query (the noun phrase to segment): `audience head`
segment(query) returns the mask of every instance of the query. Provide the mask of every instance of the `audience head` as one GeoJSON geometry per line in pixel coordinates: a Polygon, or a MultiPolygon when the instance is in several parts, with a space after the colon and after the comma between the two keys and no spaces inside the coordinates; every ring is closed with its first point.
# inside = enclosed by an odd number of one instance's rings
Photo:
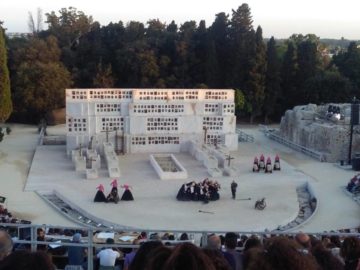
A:
{"type": "Polygon", "coordinates": [[[220,250],[208,249],[202,249],[206,256],[207,255],[214,265],[215,269],[218,270],[231,270],[231,266],[230,265],[223,255],[220,250]]]}
{"type": "Polygon", "coordinates": [[[51,258],[44,252],[40,251],[34,252],[27,251],[21,250],[23,251],[16,251],[12,253],[3,260],[0,265],[0,270],[53,270],[55,269],[51,261],[51,258]]]}
{"type": "Polygon", "coordinates": [[[148,270],[158,270],[163,269],[165,263],[170,256],[172,252],[173,251],[169,248],[164,246],[160,246],[151,251],[148,256],[149,260],[148,264],[146,268],[148,270]]]}
{"type": "Polygon", "coordinates": [[[106,244],[107,244],[111,245],[115,243],[113,238],[107,238],[106,240],[106,244]]]}
{"type": "Polygon", "coordinates": [[[182,233],[180,237],[180,240],[184,241],[185,240],[189,240],[188,234],[186,233],[182,233]]]}
{"type": "Polygon", "coordinates": [[[129,267],[129,270],[143,270],[147,264],[149,260],[149,256],[150,252],[157,248],[164,245],[159,241],[149,241],[147,242],[142,243],[129,267]]]}
{"type": "Polygon", "coordinates": [[[221,240],[219,236],[215,234],[210,234],[212,235],[208,236],[207,243],[207,248],[209,249],[213,249],[220,250],[221,246],[221,240]]]}
{"type": "Polygon", "coordinates": [[[296,242],[302,247],[306,249],[309,249],[311,247],[311,243],[309,235],[306,234],[301,232],[299,233],[295,236],[295,238],[296,242]]]}
{"type": "Polygon", "coordinates": [[[0,230],[0,261],[4,258],[11,253],[13,247],[13,243],[10,235],[4,230],[0,230]]]}
{"type": "Polygon", "coordinates": [[[342,257],[343,257],[345,261],[354,260],[358,259],[360,256],[360,241],[358,238],[354,237],[349,237],[345,238],[342,245],[340,249],[340,253],[342,257]]]}
{"type": "Polygon", "coordinates": [[[172,252],[172,253],[166,262],[163,269],[181,270],[185,269],[190,270],[214,270],[216,269],[213,264],[210,258],[204,254],[202,250],[194,245],[188,242],[177,245],[172,252]]]}
{"type": "Polygon", "coordinates": [[[75,233],[73,236],[72,241],[76,243],[80,243],[81,241],[81,234],[79,233],[75,233]]]}
{"type": "Polygon", "coordinates": [[[244,251],[246,251],[252,248],[258,248],[262,247],[262,243],[261,242],[257,237],[253,236],[249,238],[248,238],[245,243],[244,246],[244,251]]]}
{"type": "Polygon", "coordinates": [[[266,247],[265,252],[261,253],[247,268],[249,270],[267,269],[268,270],[289,270],[287,269],[296,270],[317,270],[318,266],[315,260],[312,256],[308,255],[303,252],[298,250],[298,246],[295,241],[282,237],[277,237],[268,241],[266,247]]]}
{"type": "Polygon", "coordinates": [[[319,244],[313,248],[311,252],[314,257],[321,268],[321,269],[332,270],[340,270],[344,269],[344,267],[341,261],[332,254],[330,250],[326,249],[322,244],[319,244]]]}
{"type": "Polygon", "coordinates": [[[228,249],[235,249],[237,245],[237,243],[238,235],[233,232],[229,232],[225,234],[225,247],[228,249]]]}

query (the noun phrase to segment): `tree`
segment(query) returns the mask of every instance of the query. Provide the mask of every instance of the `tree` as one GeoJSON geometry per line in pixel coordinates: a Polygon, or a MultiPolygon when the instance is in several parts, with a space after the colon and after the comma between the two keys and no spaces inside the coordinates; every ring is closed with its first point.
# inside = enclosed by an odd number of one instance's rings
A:
{"type": "Polygon", "coordinates": [[[251,64],[251,58],[255,54],[250,50],[254,50],[254,45],[255,33],[252,24],[253,22],[249,6],[246,4],[242,4],[237,10],[233,10],[232,19],[231,17],[230,37],[232,49],[231,47],[230,51],[231,59],[230,66],[232,67],[231,74],[231,87],[239,88],[247,92],[246,85],[247,77],[249,73],[251,64]]]}
{"type": "Polygon", "coordinates": [[[32,13],[30,12],[27,14],[29,15],[28,22],[28,26],[30,33],[32,33],[33,36],[38,35],[38,33],[42,31],[43,18],[42,14],[43,15],[42,11],[39,7],[37,10],[37,18],[35,23],[35,20],[32,13]]]}
{"type": "Polygon", "coordinates": [[[349,102],[349,98],[353,96],[353,86],[349,79],[343,76],[336,70],[330,70],[328,71],[321,71],[315,76],[306,81],[305,86],[309,94],[309,102],[317,104],[324,103],[329,103],[334,102],[338,103],[349,102]]]}
{"type": "Polygon", "coordinates": [[[266,76],[266,68],[267,70],[266,61],[266,50],[262,35],[262,30],[260,26],[256,30],[253,50],[253,54],[250,60],[250,65],[249,75],[246,82],[246,86],[247,101],[251,104],[250,119],[250,123],[253,123],[254,117],[261,115],[264,101],[265,82],[266,76]]]}
{"type": "Polygon", "coordinates": [[[298,88],[296,83],[297,67],[296,50],[293,42],[289,40],[288,44],[286,53],[285,53],[281,70],[281,84],[282,92],[280,95],[280,101],[283,112],[287,109],[292,108],[297,104],[297,94],[298,96],[297,90],[298,88]]]}
{"type": "Polygon", "coordinates": [[[360,88],[360,50],[355,42],[351,42],[348,47],[348,50],[345,52],[343,52],[333,58],[333,62],[338,68],[340,73],[346,77],[350,79],[351,82],[353,82],[357,89],[357,92],[360,88]]]}
{"type": "Polygon", "coordinates": [[[267,67],[266,76],[265,91],[264,110],[263,108],[264,113],[264,117],[265,123],[269,123],[269,118],[273,115],[279,105],[278,98],[281,93],[281,87],[280,82],[281,84],[280,71],[280,63],[279,58],[277,54],[276,43],[274,37],[272,37],[267,44],[267,50],[266,54],[267,58],[267,67]]]}
{"type": "Polygon", "coordinates": [[[109,65],[105,68],[103,68],[103,66],[101,62],[100,62],[97,67],[97,73],[93,81],[93,86],[96,88],[110,88],[114,87],[114,79],[112,75],[112,69],[111,65],[109,65]]]}
{"type": "Polygon", "coordinates": [[[29,120],[37,122],[39,119],[43,118],[45,113],[54,109],[64,107],[65,103],[65,89],[71,86],[71,79],[70,74],[65,67],[60,61],[60,50],[58,47],[56,38],[51,36],[44,40],[36,38],[31,39],[25,48],[20,49],[15,52],[18,66],[14,77],[14,95],[16,112],[28,116],[29,120]]]}
{"type": "Polygon", "coordinates": [[[298,89],[296,99],[299,104],[305,104],[309,102],[309,96],[311,93],[306,89],[305,84],[306,81],[315,76],[320,69],[321,64],[320,59],[320,55],[318,51],[318,38],[314,35],[307,35],[304,40],[299,43],[297,47],[297,65],[298,63],[297,76],[298,89]]]}
{"type": "Polygon", "coordinates": [[[4,30],[0,23],[0,122],[5,122],[9,117],[13,110],[11,96],[10,83],[9,72],[7,64],[7,53],[5,43],[4,34],[4,30]]]}

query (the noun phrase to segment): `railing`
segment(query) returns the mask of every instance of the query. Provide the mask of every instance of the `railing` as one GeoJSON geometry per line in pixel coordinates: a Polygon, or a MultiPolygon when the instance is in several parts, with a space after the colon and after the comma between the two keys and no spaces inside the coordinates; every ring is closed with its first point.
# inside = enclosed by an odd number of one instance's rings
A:
{"type": "MultiPolygon", "coordinates": [[[[45,245],[55,244],[61,246],[78,246],[87,248],[87,270],[94,270],[94,254],[93,252],[94,248],[110,247],[127,248],[139,247],[139,245],[134,245],[130,243],[116,243],[112,245],[94,242],[94,235],[101,231],[105,231],[109,232],[109,230],[100,229],[95,229],[87,227],[69,227],[49,225],[37,225],[31,224],[31,225],[7,223],[0,223],[0,227],[7,229],[12,232],[12,235],[14,244],[26,244],[30,245],[32,251],[36,251],[38,245],[45,245]],[[51,228],[72,230],[78,232],[82,232],[87,234],[87,236],[83,237],[81,243],[64,242],[38,241],[37,238],[37,229],[39,228],[46,229],[51,228]],[[27,240],[21,239],[26,237],[21,237],[21,230],[28,230],[28,235],[26,235],[27,240]]],[[[184,242],[191,242],[199,246],[205,247],[207,244],[207,237],[211,234],[224,234],[228,231],[208,231],[204,230],[202,231],[186,231],[190,236],[190,240],[180,241],[173,241],[163,240],[164,243],[169,242],[173,244],[176,244],[184,242]],[[199,242],[195,240],[199,238],[199,242]]],[[[256,235],[262,241],[270,236],[291,236],[295,236],[297,232],[281,232],[277,231],[267,232],[241,231],[236,231],[234,232],[240,235],[256,235]]],[[[306,232],[316,237],[327,236],[336,236],[343,237],[354,236],[359,237],[360,233],[356,232],[351,233],[329,232],[316,233],[306,232]]],[[[169,232],[169,230],[142,230],[148,234],[153,233],[162,233],[169,232]]],[[[53,236],[58,240],[61,239],[68,240],[72,237],[66,236],[53,236]]],[[[122,233],[126,232],[131,234],[134,231],[128,230],[123,230],[119,231],[113,230],[111,232],[117,232],[122,233]]],[[[182,233],[185,231],[172,231],[173,235],[182,233]]],[[[47,238],[51,238],[53,235],[47,235],[47,238]]]]}
{"type": "Polygon", "coordinates": [[[254,138],[253,136],[246,133],[240,130],[241,129],[236,129],[236,133],[238,134],[238,141],[241,142],[248,142],[252,143],[254,142],[254,138]]]}
{"type": "Polygon", "coordinates": [[[326,158],[324,154],[320,152],[310,149],[295,143],[280,136],[273,133],[275,132],[271,131],[270,131],[266,129],[265,129],[265,135],[271,139],[286,146],[302,153],[320,161],[321,162],[325,162],[326,160],[326,158]]]}

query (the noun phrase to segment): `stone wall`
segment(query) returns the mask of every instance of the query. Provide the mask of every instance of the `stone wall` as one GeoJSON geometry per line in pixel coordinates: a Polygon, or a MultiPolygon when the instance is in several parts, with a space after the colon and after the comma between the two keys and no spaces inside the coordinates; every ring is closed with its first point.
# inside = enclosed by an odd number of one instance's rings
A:
{"type": "MultiPolygon", "coordinates": [[[[340,120],[335,119],[327,116],[327,111],[329,104],[319,106],[312,104],[294,107],[294,109],[286,111],[285,115],[282,117],[280,125],[279,135],[295,143],[317,151],[323,153],[327,162],[336,162],[340,160],[347,160],[348,156],[350,132],[350,104],[336,104],[336,106],[340,107],[341,113],[344,117],[340,120]]],[[[360,127],[355,125],[353,135],[353,141],[352,154],[360,153],[360,127]]]]}

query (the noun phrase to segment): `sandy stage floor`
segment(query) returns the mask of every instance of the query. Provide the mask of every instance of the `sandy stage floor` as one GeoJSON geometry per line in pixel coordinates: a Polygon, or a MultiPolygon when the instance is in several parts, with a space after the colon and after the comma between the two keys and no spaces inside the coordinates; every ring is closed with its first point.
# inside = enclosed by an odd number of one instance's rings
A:
{"type": "MultiPolygon", "coordinates": [[[[118,224],[143,228],[158,229],[201,230],[250,230],[254,231],[268,229],[273,229],[290,221],[297,215],[298,205],[295,188],[298,185],[307,181],[313,186],[319,205],[318,210],[310,222],[300,228],[305,231],[317,232],[334,229],[353,228],[360,225],[360,216],[359,205],[346,196],[341,189],[355,172],[340,169],[332,164],[318,162],[269,140],[255,127],[243,128],[245,132],[252,133],[255,137],[255,143],[240,143],[238,151],[231,154],[236,158],[232,161],[237,170],[237,177],[212,178],[221,183],[220,200],[206,205],[199,202],[179,202],[175,199],[178,189],[185,180],[160,180],[151,166],[147,155],[126,155],[119,158],[121,173],[119,184],[126,183],[132,185],[135,201],[116,204],[96,204],[92,202],[96,186],[100,183],[104,184],[107,194],[110,190],[110,179],[102,171],[98,180],[86,180],[84,175],[75,173],[71,160],[66,158],[64,146],[42,146],[37,149],[26,187],[27,190],[56,190],[80,207],[95,215],[118,224]],[[253,157],[262,153],[273,158],[277,152],[282,158],[282,171],[269,174],[251,172],[253,157]],[[242,199],[251,197],[252,201],[231,200],[230,183],[233,179],[239,183],[237,197],[242,199]],[[254,211],[254,201],[262,197],[266,197],[268,206],[264,211],[254,211]],[[199,210],[213,212],[212,214],[198,212],[199,210]]],[[[9,209],[22,217],[39,224],[74,225],[44,203],[34,192],[24,192],[23,190],[37,142],[37,133],[34,127],[15,125],[12,132],[0,145],[0,196],[6,196],[9,209]]],[[[187,154],[182,153],[175,155],[189,172],[189,180],[201,181],[208,176],[199,162],[187,154]]],[[[49,134],[63,132],[61,128],[49,129],[49,134]]]]}

